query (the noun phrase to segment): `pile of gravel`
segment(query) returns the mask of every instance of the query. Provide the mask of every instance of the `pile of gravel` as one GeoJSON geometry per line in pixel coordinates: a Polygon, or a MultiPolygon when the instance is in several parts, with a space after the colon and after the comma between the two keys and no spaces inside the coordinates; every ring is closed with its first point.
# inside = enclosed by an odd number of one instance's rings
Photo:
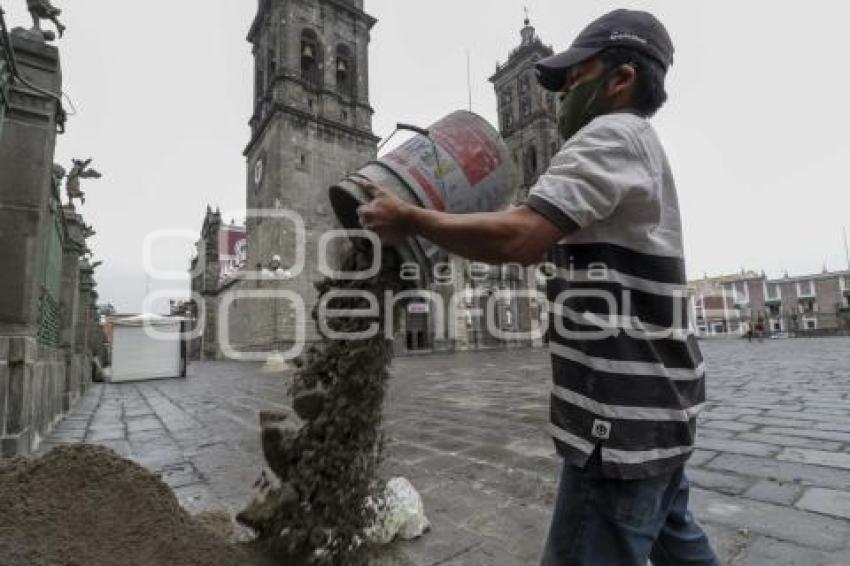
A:
{"type": "MultiPolygon", "coordinates": [[[[264,454],[268,467],[258,483],[259,494],[249,507],[237,516],[238,520],[256,531],[270,553],[290,557],[298,564],[342,564],[354,566],[368,562],[363,533],[374,521],[376,509],[366,503],[384,490],[377,477],[382,451],[381,423],[383,402],[393,346],[384,337],[385,292],[396,293],[405,288],[399,276],[402,261],[390,250],[384,250],[380,274],[366,281],[326,280],[317,285],[320,297],[338,289],[368,291],[378,299],[380,315],[376,318],[341,317],[329,320],[328,327],[337,332],[362,332],[377,322],[380,330],[374,338],[359,340],[332,340],[326,337],[308,349],[296,364],[298,368],[292,389],[295,410],[287,413],[261,415],[264,454]]],[[[368,246],[361,248],[355,246],[342,262],[343,271],[364,271],[373,264],[368,246]]],[[[330,301],[329,308],[342,310],[363,309],[370,305],[362,298],[338,298],[330,301]]]]}

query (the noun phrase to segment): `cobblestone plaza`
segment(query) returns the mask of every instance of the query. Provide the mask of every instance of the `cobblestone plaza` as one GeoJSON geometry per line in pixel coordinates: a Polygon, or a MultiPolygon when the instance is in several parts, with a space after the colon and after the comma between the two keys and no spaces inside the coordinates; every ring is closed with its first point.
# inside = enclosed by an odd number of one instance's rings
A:
{"type": "MultiPolygon", "coordinates": [[[[702,342],[708,366],[709,403],[700,421],[698,448],[690,462],[693,510],[707,527],[726,565],[835,566],[850,564],[850,374],[847,367],[849,339],[764,341],[722,340],[702,342]]],[[[418,542],[396,545],[387,561],[427,565],[535,565],[547,530],[560,467],[548,436],[549,364],[543,350],[514,350],[403,358],[396,361],[385,415],[390,448],[385,473],[408,477],[422,493],[433,530],[418,542]]],[[[237,512],[247,501],[262,462],[257,421],[257,411],[285,406],[287,377],[252,364],[200,363],[190,366],[189,379],[121,385],[96,385],[42,447],[42,451],[61,443],[89,442],[106,445],[161,474],[189,510],[226,509],[237,512]]]]}

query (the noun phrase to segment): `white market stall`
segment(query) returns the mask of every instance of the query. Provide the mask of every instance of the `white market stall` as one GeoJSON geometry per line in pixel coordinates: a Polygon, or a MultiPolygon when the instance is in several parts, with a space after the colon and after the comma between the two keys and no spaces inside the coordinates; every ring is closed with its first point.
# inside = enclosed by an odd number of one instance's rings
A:
{"type": "Polygon", "coordinates": [[[108,374],[110,382],[120,382],[185,377],[186,373],[186,347],[182,340],[183,318],[167,317],[149,314],[114,319],[112,333],[111,370],[108,374]]]}

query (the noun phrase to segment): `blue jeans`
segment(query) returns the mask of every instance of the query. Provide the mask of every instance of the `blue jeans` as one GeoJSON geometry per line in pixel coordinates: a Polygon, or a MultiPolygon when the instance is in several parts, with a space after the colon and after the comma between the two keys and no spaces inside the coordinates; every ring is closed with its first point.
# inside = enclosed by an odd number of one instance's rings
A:
{"type": "Polygon", "coordinates": [[[650,557],[654,566],[719,566],[719,561],[711,547],[706,535],[688,511],[689,485],[683,467],[665,475],[641,480],[621,480],[601,477],[597,452],[584,470],[565,463],[563,470],[552,523],[542,562],[542,566],[646,566],[650,557]]]}

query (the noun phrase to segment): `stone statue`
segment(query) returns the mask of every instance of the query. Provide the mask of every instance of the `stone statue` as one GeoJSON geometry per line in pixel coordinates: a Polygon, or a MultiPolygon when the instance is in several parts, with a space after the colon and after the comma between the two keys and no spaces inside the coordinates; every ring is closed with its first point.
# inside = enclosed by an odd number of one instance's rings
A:
{"type": "Polygon", "coordinates": [[[98,179],[103,177],[98,171],[88,168],[93,160],[91,158],[85,161],[76,159],[72,160],[74,165],[67,177],[66,184],[66,192],[68,196],[69,203],[73,204],[73,199],[78,198],[85,205],[85,194],[80,187],[80,178],[91,178],[98,179]]]}
{"type": "Polygon", "coordinates": [[[41,19],[47,19],[52,21],[57,30],[60,38],[62,37],[66,28],[57,18],[61,14],[61,10],[53,6],[49,0],[27,0],[27,6],[33,20],[34,30],[42,34],[46,40],[53,40],[56,36],[51,32],[41,30],[41,19]]]}

